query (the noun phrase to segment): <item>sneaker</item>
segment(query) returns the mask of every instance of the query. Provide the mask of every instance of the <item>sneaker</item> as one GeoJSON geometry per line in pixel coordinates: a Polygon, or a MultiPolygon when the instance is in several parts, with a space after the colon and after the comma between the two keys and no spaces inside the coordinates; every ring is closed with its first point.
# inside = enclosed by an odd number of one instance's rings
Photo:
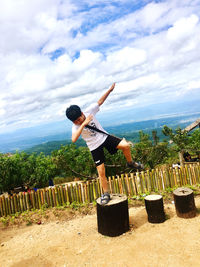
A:
{"type": "Polygon", "coordinates": [[[105,205],[110,201],[111,197],[110,199],[110,194],[106,192],[103,194],[102,193],[101,200],[101,204],[103,205],[105,205]]]}
{"type": "Polygon", "coordinates": [[[144,165],[139,162],[135,162],[134,161],[130,162],[127,162],[127,167],[132,168],[132,169],[141,171],[144,170],[144,165]]]}

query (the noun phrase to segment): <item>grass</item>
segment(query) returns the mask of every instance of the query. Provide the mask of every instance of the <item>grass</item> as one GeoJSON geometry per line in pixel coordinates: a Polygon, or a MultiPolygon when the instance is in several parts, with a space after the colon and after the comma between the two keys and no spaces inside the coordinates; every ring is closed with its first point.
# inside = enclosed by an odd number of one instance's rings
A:
{"type": "Polygon", "coordinates": [[[49,221],[62,220],[68,220],[72,219],[77,216],[82,216],[87,214],[91,214],[95,211],[94,207],[95,207],[94,203],[90,204],[88,203],[84,203],[82,204],[75,202],[72,203],[67,203],[63,206],[59,206],[51,208],[47,208],[46,206],[43,206],[42,209],[33,209],[29,211],[25,211],[21,213],[18,212],[18,213],[6,216],[0,218],[0,222],[3,227],[14,226],[12,225],[21,226],[30,226],[34,224],[42,224],[49,221]]]}

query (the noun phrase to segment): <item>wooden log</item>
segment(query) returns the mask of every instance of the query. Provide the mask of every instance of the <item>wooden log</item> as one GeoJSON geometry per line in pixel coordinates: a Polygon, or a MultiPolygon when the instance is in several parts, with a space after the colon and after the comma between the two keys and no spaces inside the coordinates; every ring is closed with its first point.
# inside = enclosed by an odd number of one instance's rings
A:
{"type": "Polygon", "coordinates": [[[148,217],[148,221],[151,223],[161,223],[165,221],[165,215],[163,203],[163,199],[161,195],[149,195],[145,197],[145,206],[147,213],[148,217]]]}
{"type": "Polygon", "coordinates": [[[67,184],[65,185],[66,193],[67,203],[70,203],[70,197],[69,190],[69,186],[67,184]]]}
{"type": "Polygon", "coordinates": [[[32,196],[33,203],[32,206],[33,204],[33,209],[36,209],[36,204],[35,191],[33,191],[31,192],[32,196]]]}
{"type": "Polygon", "coordinates": [[[64,199],[64,191],[62,186],[60,186],[59,189],[60,189],[61,203],[63,206],[65,202],[64,199]]]}
{"type": "Polygon", "coordinates": [[[19,210],[17,202],[17,197],[15,193],[13,196],[14,200],[14,204],[15,212],[16,214],[19,210]]]}
{"type": "Polygon", "coordinates": [[[8,197],[6,198],[8,210],[8,214],[9,216],[12,212],[11,211],[11,202],[10,204],[11,200],[10,202],[10,197],[8,197]]]}
{"type": "Polygon", "coordinates": [[[49,188],[48,193],[49,193],[50,205],[52,207],[54,207],[53,201],[53,197],[52,188],[49,188]]]}
{"type": "Polygon", "coordinates": [[[128,203],[127,196],[119,194],[111,194],[111,200],[105,206],[101,205],[101,200],[99,197],[97,200],[97,218],[98,232],[102,234],[103,235],[114,237],[114,236],[118,236],[124,233],[129,230],[129,220],[128,207],[128,203]]]}
{"type": "Polygon", "coordinates": [[[7,216],[8,214],[7,215],[6,205],[5,198],[6,197],[2,196],[2,204],[3,212],[3,216],[7,216]]]}
{"type": "Polygon", "coordinates": [[[137,188],[135,180],[135,177],[133,173],[129,174],[131,175],[131,180],[133,188],[133,195],[137,195],[137,188]]]}
{"type": "Polygon", "coordinates": [[[79,192],[78,187],[78,183],[76,183],[75,186],[76,199],[78,203],[80,203],[79,192]]]}
{"type": "Polygon", "coordinates": [[[78,184],[78,188],[79,194],[80,203],[83,203],[82,193],[81,188],[81,184],[78,184]]]}
{"type": "Polygon", "coordinates": [[[56,187],[55,190],[55,206],[59,206],[60,204],[59,190],[59,187],[56,187]]]}
{"type": "Polygon", "coordinates": [[[183,218],[192,218],[196,216],[196,209],[194,201],[194,195],[192,190],[188,188],[180,187],[173,191],[174,200],[175,204],[176,212],[177,216],[183,218]]]}
{"type": "Polygon", "coordinates": [[[45,189],[45,197],[48,208],[49,207],[51,206],[50,201],[49,190],[45,189]]]}
{"type": "Polygon", "coordinates": [[[0,216],[3,216],[3,211],[2,202],[2,198],[0,196],[0,216]]]}
{"type": "Polygon", "coordinates": [[[27,192],[25,193],[26,205],[28,210],[30,210],[29,198],[29,194],[27,192]]]}
{"type": "Polygon", "coordinates": [[[14,203],[14,199],[12,195],[10,198],[11,210],[11,214],[15,214],[14,203]]]}
{"type": "Polygon", "coordinates": [[[93,180],[92,183],[94,196],[94,200],[98,199],[97,198],[97,192],[95,184],[96,186],[96,184],[93,180]]]}

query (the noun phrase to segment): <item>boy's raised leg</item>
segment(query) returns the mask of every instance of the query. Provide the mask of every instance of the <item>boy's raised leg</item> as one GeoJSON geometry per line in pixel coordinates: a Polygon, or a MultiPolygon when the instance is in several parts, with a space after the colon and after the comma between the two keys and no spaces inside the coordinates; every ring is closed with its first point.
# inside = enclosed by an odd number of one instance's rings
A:
{"type": "Polygon", "coordinates": [[[124,139],[122,139],[122,140],[117,147],[118,149],[122,150],[123,153],[127,161],[127,166],[130,168],[132,168],[136,170],[143,170],[144,168],[143,164],[136,162],[135,163],[132,159],[130,146],[128,142],[124,139]]]}

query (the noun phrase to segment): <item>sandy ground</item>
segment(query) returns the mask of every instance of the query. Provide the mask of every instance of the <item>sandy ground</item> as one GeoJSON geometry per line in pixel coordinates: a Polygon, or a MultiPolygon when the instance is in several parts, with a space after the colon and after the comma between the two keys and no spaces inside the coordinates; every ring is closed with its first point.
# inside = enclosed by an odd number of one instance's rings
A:
{"type": "MultiPolygon", "coordinates": [[[[195,267],[200,266],[200,215],[190,219],[183,219],[176,216],[175,209],[173,204],[165,204],[165,212],[170,219],[160,224],[152,224],[147,221],[146,211],[144,206],[129,209],[129,216],[131,228],[130,231],[118,237],[107,237],[98,233],[97,228],[96,214],[92,215],[87,215],[67,221],[57,221],[20,228],[14,227],[15,228],[0,229],[0,267],[47,266],[47,267],[68,266],[108,266],[119,267],[123,266],[154,267],[186,267],[191,266],[195,267]]],[[[200,198],[195,198],[196,207],[200,209],[200,198]]]]}

